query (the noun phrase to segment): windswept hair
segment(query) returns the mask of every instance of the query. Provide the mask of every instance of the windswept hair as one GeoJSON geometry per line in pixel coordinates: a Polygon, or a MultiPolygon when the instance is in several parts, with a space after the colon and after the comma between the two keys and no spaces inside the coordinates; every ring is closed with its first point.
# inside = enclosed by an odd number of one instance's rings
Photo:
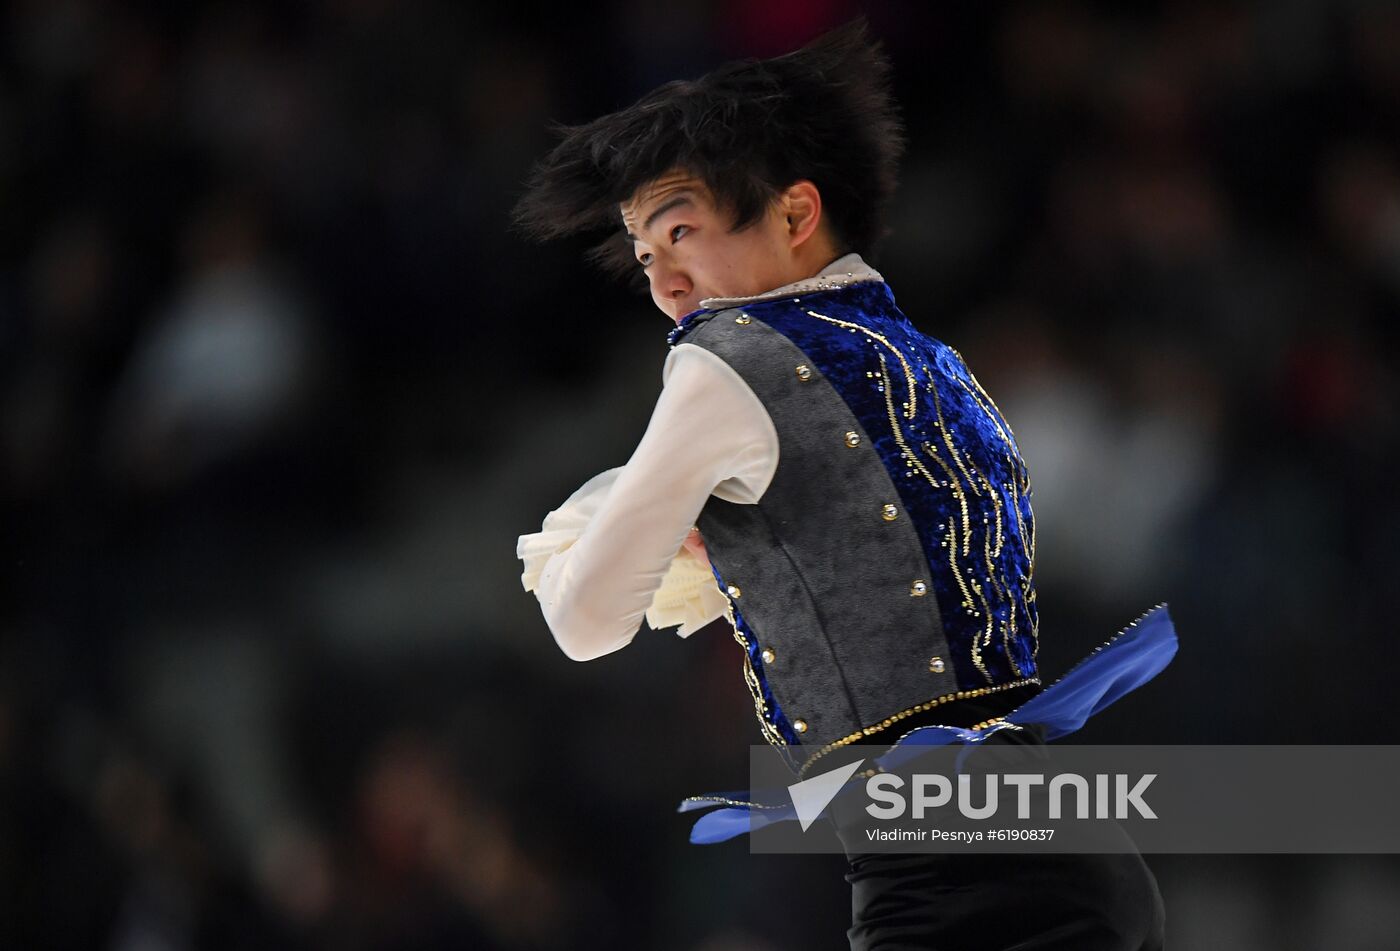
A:
{"type": "Polygon", "coordinates": [[[884,211],[895,190],[897,164],[904,147],[903,129],[890,92],[890,63],[860,17],[787,55],[765,60],[749,59],[725,64],[697,80],[667,82],[628,107],[579,126],[553,125],[562,140],[533,169],[513,213],[516,229],[540,241],[606,228],[612,233],[588,255],[612,274],[642,276],[620,223],[619,204],[672,168],[682,168],[706,183],[720,207],[732,212],[734,232],[755,223],[784,189],[802,178],[814,182],[822,197],[824,213],[840,252],[871,253],[885,233],[884,211]]]}

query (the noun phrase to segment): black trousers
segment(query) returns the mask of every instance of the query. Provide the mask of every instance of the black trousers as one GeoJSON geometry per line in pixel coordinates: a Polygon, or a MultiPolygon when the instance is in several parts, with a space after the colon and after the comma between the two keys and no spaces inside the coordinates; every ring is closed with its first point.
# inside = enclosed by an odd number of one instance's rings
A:
{"type": "MultiPolygon", "coordinates": [[[[1107,851],[1095,854],[935,852],[863,852],[861,842],[869,844],[839,800],[833,806],[834,820],[849,862],[845,878],[852,888],[852,924],[847,934],[852,951],[1126,951],[1161,951],[1164,947],[1165,907],[1155,878],[1129,837],[1114,822],[1099,827],[1107,851]]],[[[1038,726],[997,733],[986,744],[1020,743],[1043,744],[1038,726]]]]}
{"type": "Polygon", "coordinates": [[[964,951],[1160,951],[1164,946],[1165,909],[1155,878],[1138,852],[1099,854],[852,853],[848,848],[848,870],[845,877],[852,887],[852,924],[847,934],[852,951],[964,951]]]}

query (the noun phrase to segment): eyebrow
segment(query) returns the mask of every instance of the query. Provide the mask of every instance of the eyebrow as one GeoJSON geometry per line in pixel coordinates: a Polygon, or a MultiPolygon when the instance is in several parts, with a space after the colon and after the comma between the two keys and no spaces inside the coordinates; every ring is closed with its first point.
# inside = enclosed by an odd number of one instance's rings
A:
{"type": "MultiPolygon", "coordinates": [[[[657,218],[669,210],[684,204],[692,204],[690,192],[681,192],[656,208],[647,218],[643,225],[642,230],[648,230],[657,218]]],[[[627,241],[634,243],[638,240],[637,236],[629,232],[625,232],[624,236],[627,241]]]]}

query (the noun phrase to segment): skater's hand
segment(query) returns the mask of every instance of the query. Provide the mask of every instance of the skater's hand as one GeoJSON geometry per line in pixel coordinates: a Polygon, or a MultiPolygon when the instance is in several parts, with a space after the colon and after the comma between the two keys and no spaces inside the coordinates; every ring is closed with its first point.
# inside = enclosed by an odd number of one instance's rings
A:
{"type": "Polygon", "coordinates": [[[692,527],[683,541],[683,549],[689,551],[705,568],[710,568],[708,556],[704,541],[698,528],[692,527]]]}

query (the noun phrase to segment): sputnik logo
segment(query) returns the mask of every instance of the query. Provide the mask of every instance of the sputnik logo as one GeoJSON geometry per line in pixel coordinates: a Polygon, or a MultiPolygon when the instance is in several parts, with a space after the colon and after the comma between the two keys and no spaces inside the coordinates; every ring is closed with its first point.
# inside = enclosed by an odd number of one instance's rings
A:
{"type": "Polygon", "coordinates": [[[787,787],[804,833],[820,815],[862,763],[862,759],[787,787]]]}

